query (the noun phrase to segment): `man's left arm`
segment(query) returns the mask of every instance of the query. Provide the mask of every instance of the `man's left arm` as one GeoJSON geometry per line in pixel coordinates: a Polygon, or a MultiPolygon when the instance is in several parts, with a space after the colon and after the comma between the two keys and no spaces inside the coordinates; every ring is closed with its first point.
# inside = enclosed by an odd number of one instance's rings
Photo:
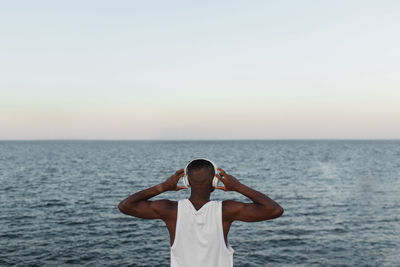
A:
{"type": "Polygon", "coordinates": [[[166,200],[167,199],[152,201],[147,200],[162,193],[168,191],[176,191],[187,188],[183,186],[177,186],[179,179],[184,176],[184,169],[180,169],[173,175],[164,182],[144,190],[138,192],[128,197],[120,202],[118,206],[119,210],[123,213],[129,215],[145,219],[165,219],[166,214],[172,205],[172,201],[166,200]]]}

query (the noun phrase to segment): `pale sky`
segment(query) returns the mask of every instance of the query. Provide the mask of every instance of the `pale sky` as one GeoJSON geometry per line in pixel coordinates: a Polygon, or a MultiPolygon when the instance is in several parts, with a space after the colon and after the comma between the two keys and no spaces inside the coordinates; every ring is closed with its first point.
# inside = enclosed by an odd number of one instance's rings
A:
{"type": "Polygon", "coordinates": [[[187,1],[0,1],[0,139],[271,139],[396,139],[400,138],[400,1],[319,1],[187,1]]]}

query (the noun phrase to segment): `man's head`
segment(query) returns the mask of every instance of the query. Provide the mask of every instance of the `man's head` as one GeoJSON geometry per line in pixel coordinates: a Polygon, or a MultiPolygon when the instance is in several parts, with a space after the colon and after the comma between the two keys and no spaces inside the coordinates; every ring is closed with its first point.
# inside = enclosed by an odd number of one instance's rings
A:
{"type": "Polygon", "coordinates": [[[187,173],[189,182],[191,186],[211,185],[213,179],[215,175],[215,170],[213,165],[210,161],[203,159],[196,159],[198,160],[193,160],[187,167],[187,173]]]}

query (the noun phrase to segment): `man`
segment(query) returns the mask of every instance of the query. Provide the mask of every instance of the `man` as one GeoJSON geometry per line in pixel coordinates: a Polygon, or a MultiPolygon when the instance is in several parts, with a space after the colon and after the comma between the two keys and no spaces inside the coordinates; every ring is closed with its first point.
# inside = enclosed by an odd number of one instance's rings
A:
{"type": "Polygon", "coordinates": [[[164,182],[131,195],[119,203],[119,210],[128,215],[146,219],[160,219],[164,221],[170,234],[171,256],[171,267],[178,267],[210,266],[221,267],[225,266],[229,267],[233,266],[233,249],[229,244],[227,236],[232,222],[236,220],[248,222],[256,222],[276,218],[284,214],[281,206],[264,194],[248,187],[240,182],[234,177],[228,174],[222,169],[216,167],[214,163],[206,159],[194,159],[185,168],[178,171],[164,182]],[[179,200],[178,202],[165,199],[153,201],[149,201],[150,198],[167,191],[176,191],[188,188],[184,186],[177,186],[178,181],[186,174],[188,181],[183,181],[190,184],[191,190],[191,195],[189,199],[179,200]],[[217,201],[210,201],[210,194],[216,189],[227,191],[235,191],[242,194],[250,199],[253,203],[245,203],[231,200],[217,201]],[[216,178],[225,186],[218,186],[212,182],[216,178]]]}

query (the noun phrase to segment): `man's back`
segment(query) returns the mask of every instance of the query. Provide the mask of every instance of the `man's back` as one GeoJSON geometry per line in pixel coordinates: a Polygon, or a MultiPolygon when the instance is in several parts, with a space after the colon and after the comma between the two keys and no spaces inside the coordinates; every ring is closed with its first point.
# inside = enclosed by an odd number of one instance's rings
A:
{"type": "Polygon", "coordinates": [[[222,224],[222,201],[210,201],[205,204],[197,211],[189,199],[183,199],[178,202],[178,208],[175,235],[175,239],[171,248],[171,267],[194,266],[214,266],[229,267],[233,266],[233,255],[234,251],[230,245],[226,246],[222,224]]]}

